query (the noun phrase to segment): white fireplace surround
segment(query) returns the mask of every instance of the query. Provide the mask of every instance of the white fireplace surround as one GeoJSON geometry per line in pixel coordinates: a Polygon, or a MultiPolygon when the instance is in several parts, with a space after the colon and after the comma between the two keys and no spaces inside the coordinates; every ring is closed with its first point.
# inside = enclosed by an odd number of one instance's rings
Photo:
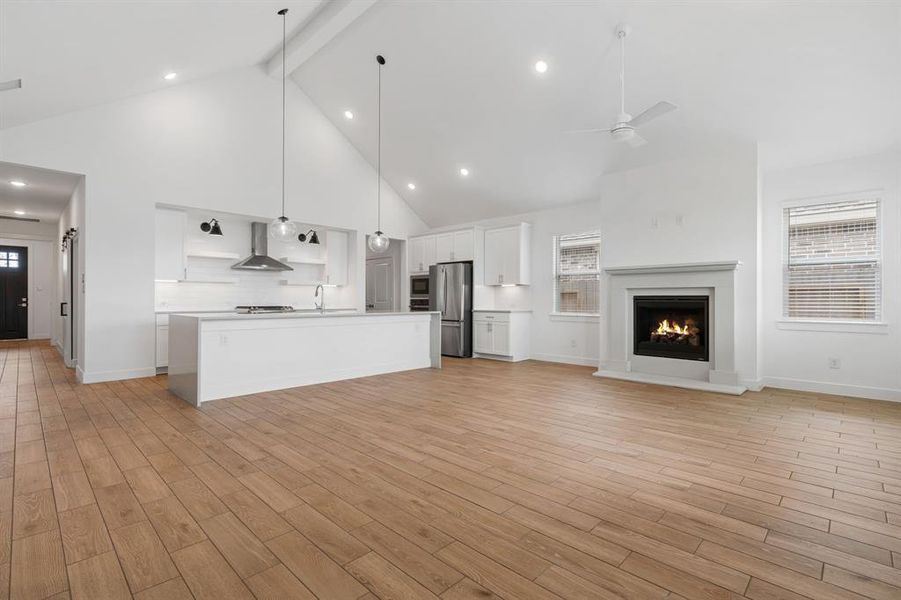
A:
{"type": "Polygon", "coordinates": [[[741,261],[712,262],[604,268],[607,291],[606,340],[601,339],[601,359],[596,376],[740,395],[748,389],[741,384],[735,365],[735,273],[741,261]],[[633,296],[690,296],[709,295],[707,342],[709,346],[709,361],[699,361],[635,355],[633,351],[633,296]]]}

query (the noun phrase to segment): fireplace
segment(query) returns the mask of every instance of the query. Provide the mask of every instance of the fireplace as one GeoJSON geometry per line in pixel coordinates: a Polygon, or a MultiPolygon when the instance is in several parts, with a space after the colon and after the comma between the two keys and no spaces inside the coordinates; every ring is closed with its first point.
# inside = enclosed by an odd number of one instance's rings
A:
{"type": "Polygon", "coordinates": [[[709,340],[708,296],[633,296],[634,347],[633,353],[637,355],[701,361],[709,361],[709,340]]]}

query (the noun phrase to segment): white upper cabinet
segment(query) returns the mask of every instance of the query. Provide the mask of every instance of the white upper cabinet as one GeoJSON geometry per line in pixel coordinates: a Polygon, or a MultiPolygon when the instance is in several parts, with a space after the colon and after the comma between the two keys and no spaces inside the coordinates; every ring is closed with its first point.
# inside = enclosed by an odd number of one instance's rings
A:
{"type": "Polygon", "coordinates": [[[324,271],[324,275],[322,283],[329,285],[347,285],[348,263],[348,250],[349,236],[347,232],[329,229],[326,233],[326,263],[324,271]]]}
{"type": "Polygon", "coordinates": [[[467,229],[459,231],[453,233],[453,250],[451,260],[460,261],[474,260],[475,233],[473,229],[467,229]]]}
{"type": "Polygon", "coordinates": [[[185,212],[176,210],[159,208],[155,212],[155,280],[164,280],[181,281],[186,279],[185,235],[187,224],[187,216],[185,212]]]}
{"type": "Polygon", "coordinates": [[[436,264],[437,249],[436,246],[437,241],[435,235],[429,235],[410,238],[408,244],[408,264],[409,272],[414,273],[427,273],[431,265],[436,264]]]}
{"type": "Polygon", "coordinates": [[[410,238],[408,245],[409,251],[409,272],[414,273],[427,273],[430,266],[438,263],[474,260],[475,252],[475,232],[473,228],[464,230],[447,232],[410,238]]]}
{"type": "Polygon", "coordinates": [[[484,284],[489,286],[506,285],[530,285],[530,236],[531,226],[525,223],[516,225],[485,230],[484,284]]]}
{"type": "Polygon", "coordinates": [[[436,261],[437,263],[454,261],[454,233],[442,233],[436,235],[436,261]]]}

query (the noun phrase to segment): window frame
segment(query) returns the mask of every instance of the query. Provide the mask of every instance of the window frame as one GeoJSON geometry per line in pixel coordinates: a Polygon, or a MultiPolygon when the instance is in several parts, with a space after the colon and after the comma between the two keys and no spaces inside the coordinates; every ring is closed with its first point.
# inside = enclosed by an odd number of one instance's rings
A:
{"type": "Polygon", "coordinates": [[[601,282],[603,270],[601,264],[601,251],[602,239],[600,230],[595,230],[578,233],[560,233],[552,235],[552,309],[549,315],[551,320],[584,321],[598,321],[601,315],[602,303],[601,293],[602,289],[601,282]],[[560,311],[559,278],[561,274],[558,270],[559,262],[559,251],[561,238],[575,237],[578,236],[590,236],[595,237],[598,254],[597,279],[598,293],[598,312],[580,312],[560,311]]]}
{"type": "Polygon", "coordinates": [[[878,188],[845,193],[797,198],[781,202],[779,210],[781,250],[780,256],[779,317],[776,321],[776,328],[784,330],[888,334],[888,324],[885,320],[885,287],[884,232],[885,212],[884,189],[878,188]],[[785,271],[787,267],[790,248],[789,227],[785,214],[787,209],[819,205],[837,204],[852,201],[858,201],[872,199],[877,203],[876,234],[878,247],[877,266],[880,285],[877,298],[878,318],[870,320],[791,317],[787,315],[785,271]]]}

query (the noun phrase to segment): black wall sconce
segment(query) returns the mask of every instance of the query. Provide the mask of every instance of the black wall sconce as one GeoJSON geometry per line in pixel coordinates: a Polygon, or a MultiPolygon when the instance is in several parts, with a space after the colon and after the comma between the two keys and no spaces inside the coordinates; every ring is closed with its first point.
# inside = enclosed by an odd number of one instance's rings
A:
{"type": "Polygon", "coordinates": [[[73,227],[66,231],[62,238],[61,245],[61,249],[64,253],[68,249],[70,241],[74,238],[77,232],[77,229],[73,227]]]}
{"type": "Polygon", "coordinates": [[[300,242],[304,242],[308,241],[308,243],[313,244],[318,244],[320,243],[317,232],[311,228],[307,233],[303,233],[299,234],[298,239],[300,242]]]}
{"type": "Polygon", "coordinates": [[[212,218],[207,222],[201,223],[200,228],[202,231],[211,235],[215,235],[222,236],[223,234],[221,228],[217,219],[212,218]]]}

